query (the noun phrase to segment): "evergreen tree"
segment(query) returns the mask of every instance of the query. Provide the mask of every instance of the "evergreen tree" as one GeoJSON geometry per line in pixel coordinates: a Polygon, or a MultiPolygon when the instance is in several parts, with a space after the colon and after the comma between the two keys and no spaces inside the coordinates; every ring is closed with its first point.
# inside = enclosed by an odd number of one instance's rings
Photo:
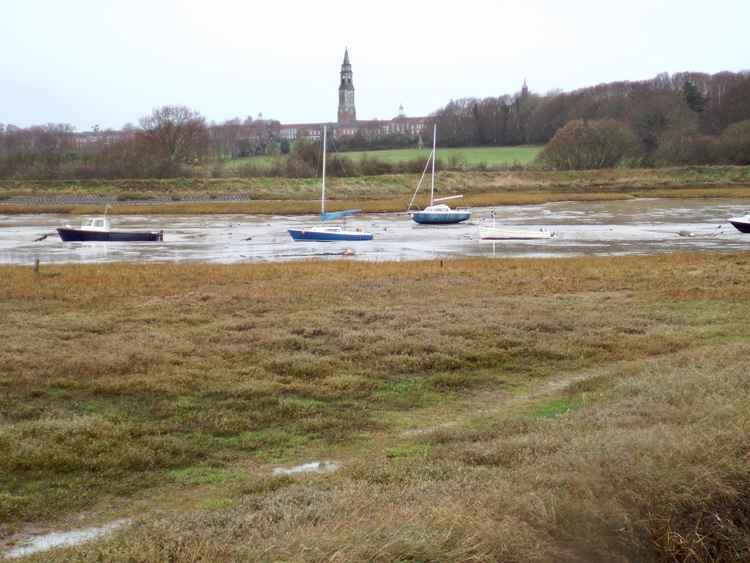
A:
{"type": "Polygon", "coordinates": [[[686,81],[683,86],[683,95],[687,104],[690,108],[690,109],[699,114],[703,112],[708,101],[707,97],[703,96],[696,86],[692,81],[686,81]]]}

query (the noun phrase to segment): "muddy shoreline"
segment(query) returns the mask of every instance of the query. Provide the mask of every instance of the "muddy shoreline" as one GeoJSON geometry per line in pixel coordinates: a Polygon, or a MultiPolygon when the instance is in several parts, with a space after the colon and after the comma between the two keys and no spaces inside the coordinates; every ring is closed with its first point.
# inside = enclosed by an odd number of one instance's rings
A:
{"type": "Polygon", "coordinates": [[[664,199],[591,202],[562,202],[537,205],[496,207],[497,220],[500,224],[533,230],[545,227],[557,233],[553,240],[503,241],[495,244],[478,241],[478,224],[489,217],[491,208],[474,208],[471,221],[458,225],[436,227],[415,225],[405,213],[362,214],[347,221],[348,227],[366,229],[374,234],[374,241],[365,243],[294,243],[286,230],[317,224],[316,216],[208,215],[136,215],[114,217],[113,228],[128,230],[165,230],[164,243],[62,243],[56,233],[56,227],[79,223],[80,217],[53,214],[3,215],[0,207],[0,264],[33,264],[37,259],[42,263],[169,262],[201,261],[219,263],[284,261],[301,259],[413,260],[467,256],[552,257],[587,255],[632,255],[694,250],[727,251],[750,251],[750,236],[740,234],[726,221],[729,217],[746,213],[749,205],[742,199],[683,200],[664,199]]]}

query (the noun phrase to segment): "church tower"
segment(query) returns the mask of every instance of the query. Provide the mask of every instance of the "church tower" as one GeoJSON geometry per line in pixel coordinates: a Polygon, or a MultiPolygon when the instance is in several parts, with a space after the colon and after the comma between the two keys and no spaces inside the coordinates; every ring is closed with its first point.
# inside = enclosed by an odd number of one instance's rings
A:
{"type": "Polygon", "coordinates": [[[338,121],[339,124],[349,124],[356,121],[356,113],[354,96],[353,75],[348,53],[348,49],[346,49],[342,66],[341,67],[341,80],[339,90],[338,121]]]}

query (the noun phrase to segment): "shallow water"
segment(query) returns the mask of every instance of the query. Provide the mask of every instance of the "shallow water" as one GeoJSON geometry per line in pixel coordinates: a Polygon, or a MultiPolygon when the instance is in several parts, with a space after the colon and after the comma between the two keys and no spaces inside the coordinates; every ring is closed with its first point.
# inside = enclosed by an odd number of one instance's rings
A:
{"type": "Polygon", "coordinates": [[[493,244],[478,241],[478,220],[489,217],[489,208],[475,208],[471,221],[459,225],[439,226],[417,226],[406,214],[379,214],[358,216],[347,221],[348,228],[361,228],[374,234],[375,240],[367,242],[292,242],[286,229],[315,225],[318,218],[311,216],[258,216],[236,215],[171,216],[119,216],[113,218],[114,228],[126,230],[165,230],[165,241],[160,243],[61,243],[54,229],[67,223],[80,224],[80,218],[63,215],[0,215],[0,264],[32,264],[36,258],[43,263],[99,263],[103,262],[200,261],[223,263],[304,259],[412,260],[462,256],[554,256],[652,254],[681,250],[750,251],[750,235],[742,235],[727,222],[727,218],[745,214],[750,208],[748,200],[716,199],[637,199],[611,202],[563,202],[529,206],[496,207],[498,224],[536,229],[546,227],[558,235],[552,240],[500,241],[493,244]],[[45,240],[33,242],[43,234],[49,234],[45,240]],[[353,255],[345,256],[346,249],[352,249],[353,255]]]}
{"type": "Polygon", "coordinates": [[[333,472],[339,469],[339,465],[337,462],[327,461],[316,461],[298,465],[290,468],[285,468],[281,467],[273,469],[272,474],[277,476],[280,475],[291,475],[305,473],[328,473],[333,472]]]}
{"type": "Polygon", "coordinates": [[[93,527],[63,532],[53,532],[42,535],[31,537],[23,541],[19,545],[8,550],[3,555],[7,558],[14,558],[21,557],[44,551],[58,547],[68,547],[78,545],[104,536],[129,523],[128,519],[114,521],[104,526],[98,527],[93,527]]]}

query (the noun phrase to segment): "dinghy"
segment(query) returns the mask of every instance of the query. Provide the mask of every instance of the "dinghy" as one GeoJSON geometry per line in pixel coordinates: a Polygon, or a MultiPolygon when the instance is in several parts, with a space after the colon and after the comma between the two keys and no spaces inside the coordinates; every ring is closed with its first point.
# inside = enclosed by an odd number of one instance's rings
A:
{"type": "Polygon", "coordinates": [[[515,240],[524,240],[549,239],[554,237],[555,233],[550,231],[546,228],[534,229],[519,227],[510,227],[501,225],[497,225],[496,220],[495,212],[493,209],[490,214],[491,222],[481,222],[479,228],[479,237],[480,241],[515,240]]]}

